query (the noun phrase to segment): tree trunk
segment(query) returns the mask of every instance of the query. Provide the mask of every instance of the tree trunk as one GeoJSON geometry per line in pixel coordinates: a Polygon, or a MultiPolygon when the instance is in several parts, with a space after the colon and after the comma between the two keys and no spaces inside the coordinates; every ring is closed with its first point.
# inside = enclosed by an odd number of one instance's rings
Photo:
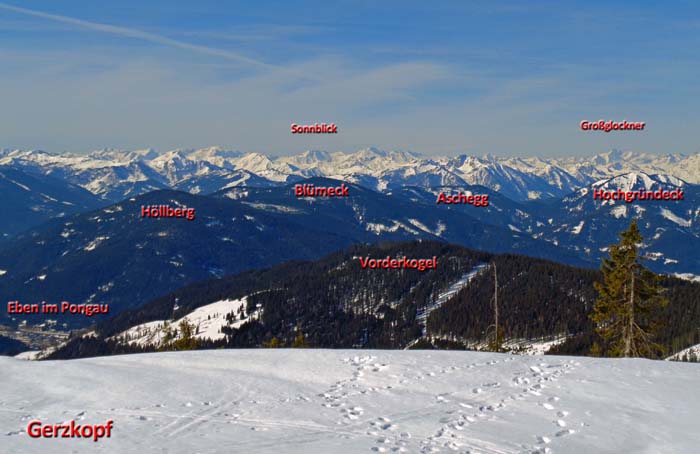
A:
{"type": "Polygon", "coordinates": [[[632,346],[634,333],[633,329],[634,325],[634,312],[635,290],[635,274],[633,269],[631,273],[630,288],[630,296],[627,309],[628,310],[627,319],[627,328],[625,333],[624,346],[624,352],[623,350],[624,357],[632,357],[632,346]]]}
{"type": "Polygon", "coordinates": [[[494,351],[500,351],[501,346],[499,340],[499,323],[498,300],[498,292],[497,273],[497,269],[494,261],[494,310],[495,326],[494,351]]]}

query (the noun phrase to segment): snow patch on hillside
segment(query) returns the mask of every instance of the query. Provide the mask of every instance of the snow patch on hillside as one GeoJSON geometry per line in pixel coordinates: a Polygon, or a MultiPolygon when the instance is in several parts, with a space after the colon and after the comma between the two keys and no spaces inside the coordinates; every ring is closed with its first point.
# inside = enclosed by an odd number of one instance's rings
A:
{"type": "Polygon", "coordinates": [[[581,231],[585,223],[585,221],[581,220],[578,225],[574,226],[571,230],[572,233],[577,235],[580,234],[581,231]]]}
{"type": "Polygon", "coordinates": [[[663,217],[683,227],[690,227],[692,222],[688,220],[682,218],[678,216],[669,210],[665,208],[661,208],[660,210],[663,217]]]}
{"type": "Polygon", "coordinates": [[[384,232],[396,233],[400,228],[414,235],[418,235],[421,233],[416,230],[399,221],[393,220],[390,226],[384,224],[378,223],[374,223],[368,222],[365,226],[366,230],[373,232],[377,235],[379,235],[384,232]]]}
{"type": "Polygon", "coordinates": [[[281,213],[290,214],[295,214],[302,213],[302,211],[296,208],[291,207],[282,205],[271,204],[267,203],[263,203],[241,202],[244,204],[256,209],[265,211],[281,213]]]}
{"type": "Polygon", "coordinates": [[[84,251],[92,251],[96,249],[100,244],[110,238],[107,236],[98,236],[82,249],[86,250],[84,251]]]}
{"type": "Polygon", "coordinates": [[[678,278],[681,279],[688,280],[694,282],[700,282],[700,276],[689,273],[674,273],[673,276],[678,278]]]}
{"type": "Polygon", "coordinates": [[[560,336],[550,337],[537,340],[529,339],[510,339],[504,342],[504,347],[518,354],[525,355],[537,355],[541,356],[546,354],[551,348],[566,341],[567,337],[565,334],[560,336]]]}
{"type": "Polygon", "coordinates": [[[616,218],[627,217],[628,206],[624,205],[617,205],[619,206],[615,206],[610,210],[610,214],[616,218]]]}
{"type": "Polygon", "coordinates": [[[439,236],[445,232],[446,228],[445,224],[439,220],[435,229],[430,228],[416,219],[408,219],[409,223],[423,231],[430,233],[434,235],[439,236]]]}

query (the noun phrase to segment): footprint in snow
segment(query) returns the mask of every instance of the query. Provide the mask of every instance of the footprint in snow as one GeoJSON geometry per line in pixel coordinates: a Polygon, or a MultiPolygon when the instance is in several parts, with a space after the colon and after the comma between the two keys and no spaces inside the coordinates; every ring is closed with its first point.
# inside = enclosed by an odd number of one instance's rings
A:
{"type": "Polygon", "coordinates": [[[538,442],[542,444],[548,444],[552,441],[551,440],[549,437],[545,436],[540,436],[536,438],[538,438],[538,442]]]}
{"type": "Polygon", "coordinates": [[[543,448],[539,448],[529,452],[531,453],[529,454],[549,454],[552,452],[550,448],[546,447],[541,447],[543,448]]]}
{"type": "Polygon", "coordinates": [[[372,427],[385,431],[390,430],[393,431],[397,427],[392,424],[390,419],[385,417],[379,417],[381,418],[377,418],[377,420],[370,422],[370,426],[374,426],[372,427]]]}
{"type": "Polygon", "coordinates": [[[530,383],[530,379],[526,377],[515,377],[513,381],[517,384],[519,385],[528,384],[530,383]]]}
{"type": "Polygon", "coordinates": [[[341,409],[341,412],[344,413],[346,418],[353,420],[359,419],[359,418],[364,412],[364,410],[360,407],[354,407],[350,408],[345,408],[341,409]]]}

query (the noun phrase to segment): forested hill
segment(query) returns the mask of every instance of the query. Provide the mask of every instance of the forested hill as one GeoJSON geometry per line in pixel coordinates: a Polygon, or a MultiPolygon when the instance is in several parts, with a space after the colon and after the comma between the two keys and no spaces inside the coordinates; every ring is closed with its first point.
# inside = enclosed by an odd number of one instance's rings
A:
{"type": "MultiPolygon", "coordinates": [[[[199,336],[195,348],[289,346],[301,337],[304,345],[322,348],[404,348],[411,345],[463,348],[483,343],[487,337],[487,329],[493,321],[493,263],[498,271],[500,318],[507,339],[531,339],[567,335],[571,339],[561,348],[570,353],[584,353],[593,327],[587,318],[596,296],[592,283],[600,277],[600,273],[518,255],[495,255],[437,242],[417,242],[354,246],[314,262],[291,262],[268,269],[197,283],[152,301],[138,310],[126,312],[97,326],[95,337],[74,338],[51,358],[68,358],[168,348],[163,345],[135,343],[119,334],[133,327],[149,322],[181,319],[199,308],[226,300],[245,298],[247,318],[237,313],[230,313],[212,340],[199,336]],[[437,268],[424,270],[362,268],[359,258],[405,257],[413,258],[437,258],[437,268]],[[427,313],[427,330],[423,325],[427,313]]],[[[663,340],[669,348],[679,349],[698,341],[694,337],[700,324],[700,285],[674,279],[664,281],[671,303],[667,309],[668,329],[663,340]]]]}
{"type": "MultiPolygon", "coordinates": [[[[543,338],[566,337],[566,341],[554,347],[550,353],[569,354],[588,354],[594,340],[594,326],[589,317],[597,296],[592,283],[603,278],[599,271],[570,267],[546,261],[515,255],[496,255],[492,260],[498,270],[499,292],[499,323],[505,330],[506,343],[515,344],[543,338]]],[[[466,288],[430,314],[428,321],[428,332],[437,340],[450,340],[473,345],[483,345],[487,340],[486,332],[494,321],[493,306],[494,284],[492,267],[488,272],[477,275],[466,288]]],[[[662,280],[662,286],[669,303],[659,316],[663,323],[659,341],[669,353],[700,343],[700,284],[669,277],[662,280]]]]}

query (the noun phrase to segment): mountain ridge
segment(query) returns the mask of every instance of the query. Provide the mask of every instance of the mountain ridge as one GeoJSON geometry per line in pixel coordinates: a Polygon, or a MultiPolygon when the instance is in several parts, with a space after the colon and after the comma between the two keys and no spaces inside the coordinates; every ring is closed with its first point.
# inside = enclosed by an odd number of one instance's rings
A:
{"type": "Polygon", "coordinates": [[[407,184],[440,185],[479,184],[500,192],[510,198],[519,201],[562,197],[596,181],[624,173],[637,172],[672,175],[692,183],[700,183],[700,154],[653,155],[614,150],[589,157],[566,158],[506,157],[460,155],[452,157],[431,157],[404,151],[386,151],[371,147],[350,153],[309,150],[289,156],[275,157],[258,152],[229,151],[217,146],[198,149],[177,149],[159,153],[151,149],[128,151],[107,149],[84,154],[56,154],[40,151],[4,149],[0,153],[0,165],[9,165],[44,175],[54,175],[112,201],[152,190],[169,188],[189,190],[196,187],[197,178],[209,179],[205,191],[214,192],[229,184],[241,185],[241,171],[257,178],[256,185],[280,185],[315,176],[324,176],[363,184],[379,191],[391,190],[407,184]],[[219,175],[216,184],[212,183],[211,174],[219,175]],[[178,186],[185,179],[187,184],[178,186]]]}
{"type": "MultiPolygon", "coordinates": [[[[114,312],[137,305],[166,291],[199,280],[267,266],[290,259],[311,259],[352,244],[419,239],[458,243],[474,248],[504,252],[512,251],[581,263],[574,255],[502,227],[485,224],[464,210],[447,210],[433,204],[418,203],[347,183],[351,196],[331,199],[296,198],[290,186],[265,188],[234,188],[206,196],[171,190],[156,191],[130,198],[98,210],[55,219],[18,235],[0,249],[0,291],[11,299],[32,302],[58,298],[77,304],[98,302],[108,304],[114,312]],[[195,220],[141,218],[141,206],[182,206],[195,208],[195,220]]],[[[306,181],[336,185],[341,182],[318,177],[306,181]]],[[[90,322],[66,316],[61,321],[79,325],[90,322]]]]}

